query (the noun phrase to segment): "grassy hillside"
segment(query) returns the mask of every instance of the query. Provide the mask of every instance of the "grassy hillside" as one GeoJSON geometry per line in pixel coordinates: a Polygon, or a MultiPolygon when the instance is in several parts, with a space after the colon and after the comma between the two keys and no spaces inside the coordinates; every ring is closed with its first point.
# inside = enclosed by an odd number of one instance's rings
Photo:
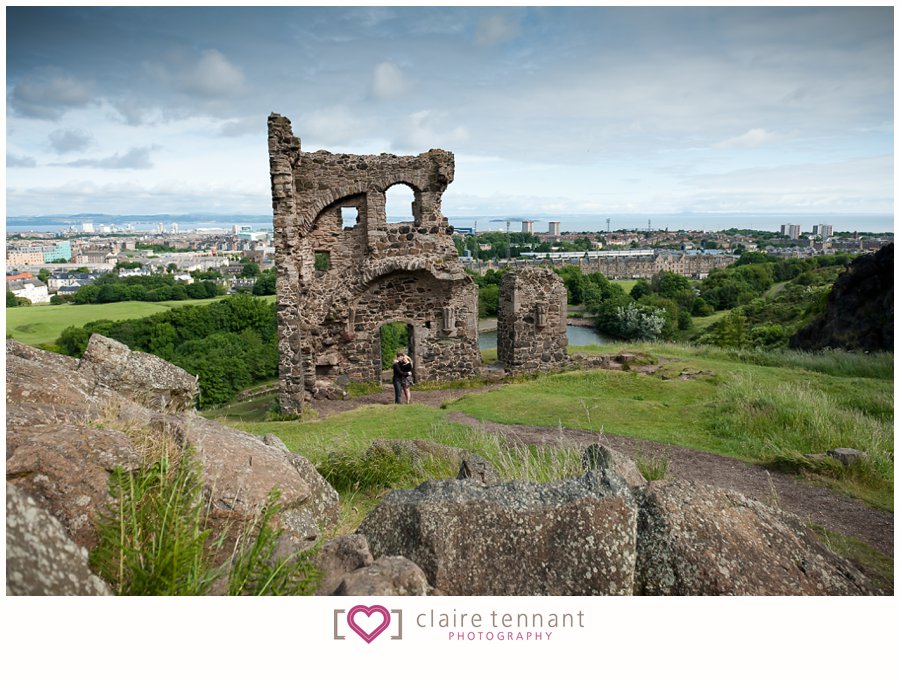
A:
{"type": "MultiPolygon", "coordinates": [[[[170,309],[187,305],[205,305],[224,298],[153,302],[133,301],[91,305],[77,305],[69,304],[54,306],[39,306],[6,308],[6,333],[21,342],[32,345],[54,342],[65,328],[72,326],[82,326],[90,322],[104,319],[113,321],[140,318],[170,309]]],[[[267,300],[274,301],[274,296],[267,296],[267,300]]]]}
{"type": "Polygon", "coordinates": [[[292,449],[319,463],[331,452],[360,452],[378,437],[420,438],[472,449],[465,428],[447,421],[448,411],[459,411],[490,422],[584,429],[709,451],[800,474],[884,509],[893,509],[893,355],[807,354],[788,352],[741,352],[667,344],[586,348],[590,351],[648,351],[665,364],[657,375],[597,370],[538,375],[535,379],[508,384],[495,391],[469,394],[440,410],[419,404],[411,407],[367,406],[323,420],[279,422],[249,422],[265,411],[260,405],[216,412],[220,416],[232,415],[228,423],[256,434],[274,432],[292,449]],[[845,470],[830,460],[820,461],[806,457],[836,447],[851,447],[869,452],[869,461],[845,470]]]}

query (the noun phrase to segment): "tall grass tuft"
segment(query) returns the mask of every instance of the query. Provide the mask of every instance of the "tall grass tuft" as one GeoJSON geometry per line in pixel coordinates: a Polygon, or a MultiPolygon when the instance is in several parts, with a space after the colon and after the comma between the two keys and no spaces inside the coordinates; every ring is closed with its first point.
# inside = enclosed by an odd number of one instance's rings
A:
{"type": "Polygon", "coordinates": [[[226,531],[213,535],[209,527],[209,507],[203,495],[201,468],[191,451],[177,452],[170,438],[164,436],[155,439],[132,432],[136,445],[144,454],[145,464],[137,470],[115,469],[110,476],[109,489],[112,501],[101,510],[96,521],[99,542],[90,555],[91,567],[120,595],[207,595],[218,580],[227,579],[229,594],[268,595],[310,595],[317,585],[318,573],[307,552],[278,556],[278,544],[282,531],[272,527],[273,519],[280,510],[278,491],[274,490],[254,521],[247,524],[235,546],[230,560],[217,565],[212,559],[226,542],[226,531]]]}
{"type": "Polygon", "coordinates": [[[647,481],[656,481],[665,479],[668,473],[669,461],[665,456],[656,456],[648,457],[638,456],[635,461],[636,466],[640,472],[647,481]]]}
{"type": "Polygon", "coordinates": [[[738,373],[720,388],[713,408],[715,415],[711,427],[718,435],[729,440],[735,452],[779,470],[789,472],[804,472],[854,483],[873,491],[866,499],[879,506],[892,505],[893,485],[893,428],[891,422],[856,409],[844,407],[837,397],[816,389],[810,382],[791,382],[773,386],[756,381],[746,374],[738,373]],[[846,468],[830,458],[814,458],[810,456],[836,447],[849,447],[867,452],[867,458],[846,468]]]}
{"type": "Polygon", "coordinates": [[[175,462],[165,455],[139,471],[127,471],[119,467],[110,475],[109,490],[114,502],[100,513],[97,523],[99,542],[91,554],[91,563],[96,572],[111,584],[115,593],[123,595],[202,595],[208,591],[216,576],[206,557],[206,544],[210,534],[204,527],[206,514],[201,488],[199,466],[191,455],[185,453],[175,462]]]}

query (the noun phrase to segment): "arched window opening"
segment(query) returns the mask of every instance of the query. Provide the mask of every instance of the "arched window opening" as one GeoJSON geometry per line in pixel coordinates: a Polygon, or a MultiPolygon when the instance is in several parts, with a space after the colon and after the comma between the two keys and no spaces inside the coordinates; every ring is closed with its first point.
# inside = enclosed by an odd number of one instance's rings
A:
{"type": "Polygon", "coordinates": [[[359,211],[357,207],[340,207],[342,226],[342,230],[349,230],[354,228],[358,225],[359,217],[359,211]]]}
{"type": "Polygon", "coordinates": [[[413,211],[413,204],[415,200],[415,195],[413,190],[409,186],[402,184],[395,184],[387,189],[385,193],[386,205],[386,215],[388,223],[409,222],[415,221],[415,217],[413,211]]]}

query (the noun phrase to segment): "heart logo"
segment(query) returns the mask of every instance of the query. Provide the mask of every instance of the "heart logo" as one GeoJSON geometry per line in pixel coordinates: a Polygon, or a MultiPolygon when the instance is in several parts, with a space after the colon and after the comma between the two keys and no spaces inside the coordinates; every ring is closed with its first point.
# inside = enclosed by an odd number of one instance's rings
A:
{"type": "Polygon", "coordinates": [[[369,607],[362,605],[356,605],[347,612],[347,620],[348,626],[364,640],[369,644],[390,626],[391,617],[389,612],[384,606],[376,605],[369,607]],[[380,614],[382,618],[381,622],[373,628],[371,627],[373,614],[380,614]],[[368,631],[357,622],[357,618],[364,619],[364,625],[371,630],[368,631]]]}

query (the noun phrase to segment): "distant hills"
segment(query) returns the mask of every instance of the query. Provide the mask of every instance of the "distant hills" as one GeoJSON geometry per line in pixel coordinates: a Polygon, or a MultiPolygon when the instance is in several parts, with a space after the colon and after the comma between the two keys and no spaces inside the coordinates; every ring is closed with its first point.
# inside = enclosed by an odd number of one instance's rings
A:
{"type": "Polygon", "coordinates": [[[75,223],[91,222],[113,224],[136,222],[174,222],[183,223],[206,222],[271,222],[272,214],[258,215],[234,214],[197,213],[179,214],[150,214],[118,215],[98,213],[78,213],[80,214],[27,216],[13,216],[6,219],[7,226],[16,227],[26,227],[40,225],[57,225],[64,226],[75,223]]]}

